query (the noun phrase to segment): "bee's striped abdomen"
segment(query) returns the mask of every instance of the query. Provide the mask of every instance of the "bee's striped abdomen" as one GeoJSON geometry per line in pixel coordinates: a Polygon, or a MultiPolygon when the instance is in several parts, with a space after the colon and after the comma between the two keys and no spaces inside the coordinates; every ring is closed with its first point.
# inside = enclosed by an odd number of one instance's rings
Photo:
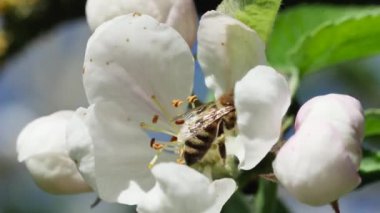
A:
{"type": "Polygon", "coordinates": [[[213,141],[215,140],[219,122],[219,120],[217,120],[208,126],[203,130],[199,132],[194,136],[190,138],[185,141],[184,158],[186,162],[187,165],[191,165],[197,162],[203,158],[203,157],[207,152],[211,146],[213,141]]]}

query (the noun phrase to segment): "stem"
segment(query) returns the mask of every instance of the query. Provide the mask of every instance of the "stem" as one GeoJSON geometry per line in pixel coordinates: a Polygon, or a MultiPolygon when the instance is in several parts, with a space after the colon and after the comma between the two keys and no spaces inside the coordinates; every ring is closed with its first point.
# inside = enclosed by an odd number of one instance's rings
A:
{"type": "Polygon", "coordinates": [[[300,77],[299,70],[296,69],[298,68],[290,68],[291,70],[289,85],[290,87],[292,97],[294,97],[298,89],[300,82],[300,77]]]}
{"type": "Polygon", "coordinates": [[[338,200],[334,201],[330,204],[333,209],[335,213],[340,213],[340,210],[338,200]]]}
{"type": "Polygon", "coordinates": [[[257,213],[272,213],[276,212],[277,198],[277,184],[272,182],[267,181],[263,179],[259,179],[259,186],[258,193],[257,193],[254,205],[254,212],[257,213]]]}

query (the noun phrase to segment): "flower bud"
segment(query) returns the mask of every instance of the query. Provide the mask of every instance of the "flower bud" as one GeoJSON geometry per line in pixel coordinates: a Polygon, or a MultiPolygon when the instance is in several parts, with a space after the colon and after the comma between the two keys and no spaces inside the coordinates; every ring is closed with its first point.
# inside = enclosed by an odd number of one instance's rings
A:
{"type": "Polygon", "coordinates": [[[295,127],[296,131],[295,133],[280,150],[273,164],[274,173],[279,181],[290,193],[301,201],[307,204],[316,206],[330,203],[338,199],[343,195],[350,192],[360,184],[361,179],[357,172],[361,157],[361,143],[363,139],[363,134],[364,118],[360,102],[349,96],[332,94],[313,98],[303,105],[297,115],[295,127]]]}
{"type": "Polygon", "coordinates": [[[35,120],[30,123],[23,129],[18,138],[17,143],[18,160],[25,163],[35,182],[40,188],[50,193],[57,194],[68,194],[86,192],[91,191],[91,189],[79,173],[73,160],[68,155],[66,144],[66,124],[73,114],[71,111],[59,111],[48,116],[42,117],[35,120]]]}

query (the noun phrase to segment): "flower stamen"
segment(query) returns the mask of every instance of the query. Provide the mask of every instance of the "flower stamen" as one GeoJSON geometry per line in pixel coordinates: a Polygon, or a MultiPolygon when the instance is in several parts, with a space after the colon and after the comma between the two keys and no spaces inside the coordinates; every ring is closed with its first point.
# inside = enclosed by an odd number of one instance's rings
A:
{"type": "MultiPolygon", "coordinates": [[[[167,121],[170,121],[172,116],[170,116],[170,114],[166,109],[159,101],[155,95],[152,95],[151,98],[153,102],[159,109],[162,113],[167,121]]],[[[177,128],[175,127],[177,126],[173,125],[174,128],[177,128]]]]}
{"type": "Polygon", "coordinates": [[[197,96],[195,95],[191,95],[193,96],[188,96],[187,99],[188,103],[193,103],[198,100],[197,96]]]}
{"type": "Polygon", "coordinates": [[[183,104],[183,101],[182,101],[178,99],[174,99],[173,101],[172,99],[172,106],[176,108],[177,108],[183,104]]]}
{"type": "Polygon", "coordinates": [[[152,148],[158,151],[162,150],[164,147],[164,145],[157,143],[153,143],[152,146],[152,148]]]}
{"type": "Polygon", "coordinates": [[[159,128],[153,125],[150,125],[144,122],[141,122],[140,125],[141,128],[148,131],[159,132],[172,136],[175,136],[178,135],[173,132],[172,131],[159,128]]]}
{"type": "Polygon", "coordinates": [[[175,161],[179,164],[186,164],[185,160],[183,158],[179,158],[175,161]]]}
{"type": "Polygon", "coordinates": [[[156,162],[157,162],[159,153],[157,153],[149,163],[148,166],[149,169],[152,169],[156,162]]]}
{"type": "Polygon", "coordinates": [[[193,108],[195,108],[195,103],[198,99],[196,95],[191,95],[193,96],[188,96],[187,99],[188,103],[192,105],[190,106],[193,108]]]}
{"type": "Polygon", "coordinates": [[[182,155],[179,153],[183,153],[182,149],[178,147],[182,146],[181,145],[180,143],[176,143],[179,141],[161,142],[157,142],[155,138],[152,138],[150,142],[150,147],[154,149],[156,152],[156,153],[152,160],[149,162],[148,167],[150,169],[154,166],[162,152],[165,151],[166,151],[178,154],[178,153],[180,154],[180,158],[178,159],[182,158],[182,155]]]}
{"type": "Polygon", "coordinates": [[[152,119],[152,123],[156,124],[158,122],[159,116],[160,115],[155,114],[157,115],[154,115],[152,119]]]}
{"type": "Polygon", "coordinates": [[[142,14],[138,12],[133,12],[132,16],[134,17],[139,16],[143,15],[142,14]]]}
{"type": "Polygon", "coordinates": [[[155,142],[155,138],[152,138],[150,142],[150,147],[152,147],[152,149],[155,142]]]}
{"type": "Polygon", "coordinates": [[[176,125],[181,125],[185,123],[185,120],[183,119],[179,119],[175,120],[175,122],[176,125]]]}

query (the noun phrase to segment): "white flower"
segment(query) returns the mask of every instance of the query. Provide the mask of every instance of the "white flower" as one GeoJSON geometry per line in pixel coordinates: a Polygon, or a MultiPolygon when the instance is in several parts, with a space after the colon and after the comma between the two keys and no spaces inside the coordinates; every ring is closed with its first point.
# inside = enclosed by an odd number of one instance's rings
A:
{"type": "Polygon", "coordinates": [[[72,159],[68,156],[65,137],[66,135],[66,124],[74,112],[68,111],[60,111],[51,115],[39,118],[30,123],[23,129],[18,138],[17,143],[18,160],[21,162],[25,162],[29,171],[32,175],[37,185],[44,190],[51,193],[60,194],[78,193],[91,191],[91,189],[78,172],[75,164],[72,159]]]}
{"type": "Polygon", "coordinates": [[[94,30],[103,23],[118,16],[136,12],[152,16],[161,23],[165,23],[177,30],[187,42],[191,46],[195,40],[197,20],[198,19],[195,6],[193,0],[106,0],[88,0],[86,6],[86,13],[87,21],[91,29],[94,30]]]}
{"type": "MultiPolygon", "coordinates": [[[[184,145],[184,141],[167,142],[151,141],[145,131],[163,132],[178,139],[181,127],[173,123],[173,118],[186,112],[186,103],[176,107],[172,107],[173,100],[185,100],[192,92],[194,64],[192,54],[184,39],[173,29],[146,15],[130,14],[118,17],[98,27],[88,42],[84,66],[84,85],[88,99],[93,108],[87,112],[86,124],[94,145],[96,187],[101,198],[112,202],[117,201],[133,205],[138,204],[140,210],[148,210],[147,206],[142,206],[152,194],[160,194],[154,204],[166,211],[167,205],[177,205],[175,200],[169,200],[178,195],[170,189],[178,184],[181,193],[191,201],[199,199],[199,190],[192,191],[193,184],[187,184],[192,178],[197,179],[197,173],[185,165],[166,164],[162,167],[158,163],[151,172],[148,166],[156,162],[175,161],[184,145]],[[182,186],[169,176],[184,172],[189,173],[189,178],[183,181],[182,186]],[[159,145],[159,152],[149,145],[159,145]]],[[[279,138],[282,118],[290,103],[290,92],[285,78],[269,67],[265,66],[264,45],[255,32],[236,20],[217,12],[209,12],[202,17],[198,34],[199,44],[198,58],[206,74],[207,85],[214,90],[217,98],[230,91],[234,91],[234,99],[237,115],[238,134],[226,135],[227,154],[236,154],[240,161],[240,169],[250,169],[260,162],[279,138]]],[[[208,182],[200,181],[210,185],[209,190],[220,190],[232,187],[231,182],[220,181],[208,182]]],[[[232,194],[234,190],[229,190],[225,197],[224,201],[232,194]]]]}
{"type": "Polygon", "coordinates": [[[297,115],[295,127],[297,131],[280,150],[273,164],[274,173],[283,186],[293,195],[302,202],[311,205],[322,205],[335,201],[358,186],[360,182],[360,177],[357,172],[360,163],[361,155],[361,143],[363,139],[363,123],[364,119],[360,102],[350,96],[331,94],[313,98],[303,105],[297,115]]]}
{"type": "Polygon", "coordinates": [[[160,163],[152,169],[152,172],[157,181],[155,185],[147,194],[138,206],[137,211],[144,213],[161,213],[176,212],[191,213],[195,212],[210,213],[221,212],[222,207],[236,189],[236,184],[232,179],[228,178],[220,179],[212,182],[207,178],[196,171],[175,163],[160,163]]]}

